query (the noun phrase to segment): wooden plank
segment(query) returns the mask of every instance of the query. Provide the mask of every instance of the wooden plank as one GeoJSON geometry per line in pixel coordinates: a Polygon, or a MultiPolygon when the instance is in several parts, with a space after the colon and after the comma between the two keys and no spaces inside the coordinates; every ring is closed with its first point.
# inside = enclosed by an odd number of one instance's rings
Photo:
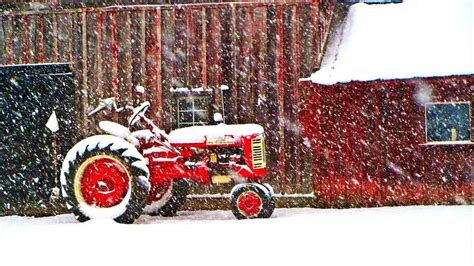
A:
{"type": "Polygon", "coordinates": [[[264,126],[265,130],[267,131],[271,130],[268,123],[264,123],[267,119],[266,114],[268,111],[267,99],[265,93],[265,85],[267,81],[265,70],[267,47],[267,39],[266,24],[267,18],[266,13],[266,9],[260,8],[255,10],[253,22],[253,26],[255,29],[252,37],[254,41],[253,45],[254,55],[253,66],[254,78],[252,86],[254,87],[255,92],[254,105],[257,111],[255,113],[255,122],[264,126]]]}
{"type": "Polygon", "coordinates": [[[170,92],[170,88],[176,85],[175,39],[176,14],[174,10],[162,11],[161,12],[162,21],[161,26],[161,32],[162,65],[161,69],[162,73],[162,83],[161,81],[162,91],[163,107],[162,109],[163,113],[162,117],[163,121],[162,127],[166,130],[169,130],[177,124],[175,120],[176,115],[175,114],[177,105],[174,98],[170,92]]]}
{"type": "MultiPolygon", "coordinates": [[[[295,167],[295,182],[296,184],[295,189],[297,193],[302,193],[302,183],[303,181],[302,176],[303,166],[302,162],[304,158],[302,157],[301,150],[302,143],[300,133],[301,126],[299,124],[299,114],[300,110],[299,107],[301,99],[300,90],[296,89],[293,94],[294,95],[293,104],[293,119],[296,129],[294,133],[294,143],[295,151],[294,149],[295,167]]],[[[300,8],[297,6],[292,6],[292,26],[293,34],[292,38],[293,56],[294,57],[293,64],[293,88],[298,88],[297,84],[298,84],[300,76],[301,56],[300,51],[301,47],[300,32],[300,8]]]]}
{"type": "Polygon", "coordinates": [[[13,64],[21,64],[23,59],[23,27],[23,21],[22,16],[13,16],[12,19],[12,46],[13,64]]]}
{"type": "Polygon", "coordinates": [[[320,17],[319,12],[319,1],[315,1],[311,4],[310,11],[311,15],[310,16],[311,20],[310,21],[310,26],[312,29],[313,34],[312,39],[312,45],[311,54],[313,55],[311,64],[313,69],[318,69],[321,62],[321,55],[320,57],[321,49],[320,29],[319,24],[320,17]]]}
{"type": "Polygon", "coordinates": [[[278,119],[279,123],[278,128],[279,126],[279,166],[278,164],[279,172],[280,184],[283,194],[287,192],[287,183],[285,171],[286,167],[285,160],[285,114],[284,109],[285,105],[284,96],[285,96],[284,85],[284,43],[283,6],[281,5],[277,5],[277,10],[276,17],[277,23],[278,45],[278,72],[277,77],[278,91],[279,115],[278,119]]]}
{"type": "Polygon", "coordinates": [[[251,38],[250,21],[250,10],[246,9],[239,9],[237,24],[239,56],[236,61],[237,67],[237,85],[238,91],[237,118],[239,123],[250,123],[253,117],[252,108],[253,110],[250,79],[251,73],[250,64],[251,58],[251,46],[252,42],[251,38]]]}
{"type": "Polygon", "coordinates": [[[116,99],[119,99],[118,80],[118,51],[117,36],[118,32],[117,25],[117,13],[115,12],[110,12],[109,15],[110,19],[111,41],[110,45],[111,53],[111,71],[112,77],[111,77],[113,97],[116,99]]]}
{"type": "Polygon", "coordinates": [[[384,154],[382,154],[382,136],[381,134],[382,130],[381,126],[382,118],[381,110],[382,104],[382,96],[381,92],[377,89],[369,88],[372,96],[372,102],[374,107],[373,112],[373,121],[372,141],[370,144],[373,148],[371,156],[372,157],[372,161],[371,165],[373,168],[374,175],[373,176],[374,182],[377,188],[376,199],[377,204],[380,206],[383,200],[381,186],[382,188],[382,168],[378,162],[376,158],[383,158],[384,154]]]}
{"type": "MultiPolygon", "coordinates": [[[[362,156],[363,160],[359,162],[360,174],[359,179],[362,180],[361,185],[359,188],[363,205],[370,207],[376,206],[376,203],[374,189],[375,188],[370,166],[371,155],[370,136],[368,129],[371,128],[371,114],[372,99],[369,90],[365,90],[360,96],[361,100],[361,104],[360,117],[361,121],[360,132],[359,131],[360,136],[359,145],[362,152],[362,156]]],[[[353,154],[353,160],[356,162],[357,154],[353,154]]],[[[355,89],[354,92],[356,93],[359,91],[355,89]]]]}
{"type": "MultiPolygon", "coordinates": [[[[210,72],[212,77],[210,79],[210,83],[213,89],[214,94],[213,111],[216,112],[222,113],[222,104],[223,100],[222,96],[222,92],[220,88],[221,82],[222,66],[221,61],[222,57],[221,44],[221,24],[220,17],[221,9],[210,9],[210,29],[208,32],[208,36],[210,51],[208,55],[208,60],[211,66],[210,72]]],[[[209,114],[210,122],[213,119],[211,111],[209,114]]]]}
{"type": "Polygon", "coordinates": [[[201,84],[201,65],[200,61],[201,57],[200,52],[201,28],[201,11],[197,10],[187,9],[187,45],[188,60],[187,71],[187,79],[190,87],[199,87],[201,84]]]}
{"type": "Polygon", "coordinates": [[[36,43],[35,41],[36,47],[36,62],[39,63],[43,63],[45,62],[44,43],[43,45],[44,39],[44,16],[42,15],[38,15],[40,16],[36,16],[37,21],[36,30],[37,35],[36,36],[36,43]]]}
{"type": "MultiPolygon", "coordinates": [[[[45,60],[49,62],[56,62],[53,60],[54,54],[53,56],[53,51],[52,44],[54,40],[57,40],[57,36],[53,34],[53,15],[43,15],[44,24],[43,26],[44,54],[45,60]]],[[[38,21],[38,28],[40,27],[40,23],[38,21]]]]}
{"type": "Polygon", "coordinates": [[[95,74],[96,94],[97,99],[104,98],[103,89],[104,85],[103,78],[103,67],[102,52],[103,46],[102,48],[103,40],[103,28],[104,12],[97,12],[95,20],[95,47],[94,70],[95,74]]]}
{"type": "Polygon", "coordinates": [[[352,207],[361,206],[362,202],[360,202],[361,193],[358,185],[364,180],[360,180],[360,165],[358,160],[353,160],[357,156],[363,161],[363,151],[360,144],[361,138],[359,132],[364,129],[360,128],[361,121],[360,117],[361,113],[362,103],[360,100],[360,94],[357,94],[354,89],[344,87],[341,91],[341,102],[338,107],[339,111],[338,113],[341,121],[339,143],[342,148],[342,157],[339,176],[345,181],[344,188],[344,204],[352,207]]]}
{"type": "Polygon", "coordinates": [[[311,100],[308,99],[308,104],[310,103],[311,109],[306,108],[305,112],[310,113],[309,114],[312,119],[308,121],[309,119],[302,120],[303,123],[310,122],[312,129],[311,134],[306,135],[307,139],[307,142],[311,145],[313,153],[312,172],[312,183],[313,193],[317,196],[321,190],[322,192],[322,181],[323,177],[322,173],[321,168],[323,162],[322,157],[322,139],[321,124],[322,116],[321,118],[323,108],[321,104],[321,91],[313,87],[311,90],[311,100]],[[315,111],[310,112],[312,108],[315,111]]]}
{"type": "Polygon", "coordinates": [[[166,76],[165,83],[166,81],[166,86],[170,88],[176,86],[176,49],[175,45],[176,39],[175,31],[176,27],[176,9],[172,9],[166,12],[168,17],[166,19],[167,23],[163,24],[163,31],[164,33],[163,38],[163,42],[165,51],[163,60],[165,61],[164,66],[166,70],[166,76]]]}
{"type": "Polygon", "coordinates": [[[0,16],[0,65],[5,65],[6,61],[7,54],[6,49],[6,45],[7,41],[6,36],[7,35],[6,30],[5,23],[6,25],[6,17],[4,17],[0,16]]]}
{"type": "Polygon", "coordinates": [[[186,61],[185,70],[186,82],[188,87],[194,87],[193,84],[191,71],[192,71],[191,63],[192,61],[192,48],[191,46],[193,42],[193,38],[192,19],[192,9],[189,8],[185,8],[184,13],[185,11],[185,22],[186,44],[186,61]]]}
{"type": "MultiPolygon", "coordinates": [[[[330,157],[330,140],[327,138],[331,135],[329,131],[331,127],[330,121],[331,107],[331,101],[329,100],[332,95],[332,90],[326,89],[328,90],[318,90],[319,94],[319,100],[320,106],[313,106],[319,109],[321,113],[318,118],[320,122],[320,133],[318,137],[320,145],[319,148],[319,163],[320,171],[321,175],[318,181],[320,181],[319,190],[321,200],[324,206],[330,206],[330,177],[330,167],[329,167],[331,158],[330,157]]],[[[317,85],[314,90],[320,89],[317,85]]]]}
{"type": "Polygon", "coordinates": [[[201,45],[201,64],[202,68],[201,72],[202,86],[203,88],[207,88],[208,84],[207,69],[207,33],[206,35],[207,29],[207,24],[206,9],[202,7],[201,12],[201,28],[202,36],[200,47],[201,45]]]}
{"type": "Polygon", "coordinates": [[[90,121],[92,121],[88,119],[87,113],[89,110],[89,103],[88,98],[89,94],[88,77],[88,67],[87,60],[88,50],[87,43],[88,45],[87,38],[87,22],[86,17],[87,13],[82,11],[79,15],[81,30],[81,66],[82,68],[80,72],[82,76],[81,85],[81,93],[82,95],[81,102],[83,110],[83,114],[82,120],[84,124],[84,128],[88,130],[89,133],[92,129],[92,125],[90,125],[90,121]]]}
{"type": "MultiPolygon", "coordinates": [[[[110,26],[110,54],[111,80],[112,96],[117,100],[119,100],[120,94],[119,96],[118,79],[118,51],[117,36],[118,32],[117,25],[117,13],[114,11],[108,13],[110,26]]],[[[118,121],[118,115],[114,112],[112,112],[112,121],[118,121]]]]}
{"type": "Polygon", "coordinates": [[[229,109],[230,113],[229,118],[229,123],[237,123],[238,119],[237,115],[239,110],[238,109],[238,94],[237,71],[237,57],[238,53],[237,34],[237,10],[235,5],[231,5],[231,30],[230,28],[231,36],[231,46],[230,44],[231,50],[231,60],[232,64],[231,75],[231,83],[230,85],[231,93],[229,101],[229,109]]]}
{"type": "Polygon", "coordinates": [[[13,27],[12,16],[7,16],[6,19],[3,24],[5,32],[5,39],[6,43],[5,47],[6,55],[6,63],[10,65],[11,64],[13,64],[14,60],[13,40],[13,27]]]}
{"type": "Polygon", "coordinates": [[[341,199],[345,195],[341,193],[341,175],[339,170],[341,154],[340,145],[339,141],[343,138],[339,135],[340,131],[339,132],[341,121],[338,119],[334,119],[333,117],[341,117],[339,106],[341,102],[341,97],[340,88],[336,87],[333,92],[332,97],[328,97],[331,99],[331,109],[330,114],[332,115],[328,132],[329,136],[327,136],[329,142],[328,146],[330,151],[329,158],[330,158],[329,167],[330,191],[330,202],[332,202],[334,207],[342,207],[341,203],[341,199]]]}
{"type": "Polygon", "coordinates": [[[23,38],[22,49],[22,63],[25,64],[31,63],[30,62],[31,49],[30,44],[31,44],[30,37],[30,20],[29,16],[23,15],[25,16],[22,16],[22,33],[23,38]]]}
{"type": "Polygon", "coordinates": [[[185,29],[186,25],[186,21],[185,10],[178,8],[174,11],[175,17],[174,32],[171,32],[174,36],[173,50],[174,62],[176,74],[175,78],[176,80],[175,85],[179,87],[183,87],[187,86],[188,81],[186,79],[187,75],[186,70],[186,60],[187,62],[186,53],[186,31],[185,29]]]}
{"type": "Polygon", "coordinates": [[[267,35],[265,62],[264,66],[266,79],[265,89],[265,97],[267,105],[266,120],[266,126],[271,129],[266,132],[267,164],[268,173],[267,177],[272,184],[274,184],[274,188],[277,193],[280,193],[281,189],[280,185],[281,185],[279,174],[279,138],[278,115],[279,108],[278,93],[278,40],[277,11],[276,5],[272,5],[271,7],[267,8],[266,13],[267,18],[265,23],[266,27],[266,37],[267,35]]]}
{"type": "Polygon", "coordinates": [[[58,27],[57,16],[56,14],[52,14],[52,39],[50,40],[52,44],[52,56],[50,57],[53,62],[58,62],[59,58],[58,41],[58,27]]]}
{"type": "MultiPolygon", "coordinates": [[[[132,75],[132,79],[133,87],[135,88],[138,86],[146,87],[145,83],[146,77],[146,34],[146,14],[144,10],[143,11],[133,12],[131,14],[131,21],[135,22],[131,24],[131,34],[132,44],[131,42],[132,50],[132,64],[133,68],[132,75]]],[[[137,104],[146,100],[147,99],[147,95],[151,93],[149,89],[145,87],[145,91],[141,94],[139,91],[135,91],[133,102],[137,104]]]]}
{"type": "Polygon", "coordinates": [[[388,113],[386,107],[389,104],[388,93],[385,87],[380,87],[379,91],[380,95],[380,99],[379,108],[380,106],[379,130],[380,139],[379,144],[380,155],[377,163],[380,170],[381,201],[384,206],[391,203],[390,197],[389,199],[388,195],[388,191],[387,168],[383,162],[389,161],[389,156],[386,143],[387,139],[387,133],[385,128],[387,119],[388,117],[388,113]]]}
{"type": "Polygon", "coordinates": [[[161,48],[161,34],[162,30],[161,17],[161,9],[157,9],[153,12],[149,13],[149,17],[146,35],[146,74],[147,78],[146,85],[147,90],[150,90],[150,100],[152,104],[151,112],[153,119],[158,126],[163,126],[163,115],[162,90],[161,57],[162,53],[161,48]]]}
{"type": "Polygon", "coordinates": [[[313,30],[311,22],[312,18],[311,17],[311,5],[307,5],[303,6],[299,6],[299,12],[298,10],[299,15],[300,31],[300,40],[299,44],[300,54],[305,55],[301,57],[300,70],[300,77],[307,77],[311,75],[314,71],[313,59],[315,55],[314,56],[312,48],[313,44],[313,30]]]}
{"type": "Polygon", "coordinates": [[[283,71],[284,104],[283,111],[285,115],[284,126],[284,143],[285,149],[284,153],[285,159],[285,180],[287,184],[286,193],[291,194],[295,183],[295,170],[296,162],[294,136],[295,135],[294,114],[294,93],[287,93],[294,91],[294,72],[293,74],[294,66],[294,45],[293,41],[294,37],[293,30],[292,9],[290,8],[283,7],[283,61],[282,65],[283,71]]]}
{"type": "Polygon", "coordinates": [[[73,62],[72,48],[73,32],[72,14],[60,14],[62,15],[57,15],[56,19],[58,27],[57,39],[58,61],[61,62],[73,62]]]}
{"type": "Polygon", "coordinates": [[[71,43],[71,49],[72,50],[68,51],[71,57],[73,64],[74,64],[73,69],[74,70],[77,87],[76,94],[76,98],[75,96],[77,107],[76,118],[78,122],[80,130],[78,133],[79,137],[84,137],[88,135],[87,129],[86,118],[86,114],[87,110],[84,108],[83,101],[84,95],[83,80],[82,82],[83,76],[81,71],[83,70],[82,64],[84,63],[82,57],[82,27],[81,22],[82,22],[80,13],[75,13],[67,15],[71,24],[65,24],[65,31],[68,31],[69,42],[71,43]],[[72,23],[73,20],[76,23],[72,23]]]}
{"type": "MultiPolygon", "coordinates": [[[[85,60],[87,67],[86,78],[87,76],[87,85],[86,94],[83,101],[88,103],[84,111],[86,113],[92,109],[87,108],[87,106],[96,106],[99,102],[100,96],[98,95],[100,92],[98,85],[99,81],[97,77],[98,63],[96,60],[97,58],[97,52],[98,46],[97,33],[99,30],[97,27],[97,18],[99,14],[95,12],[89,12],[85,14],[85,22],[86,26],[85,31],[85,41],[84,47],[86,50],[85,56],[85,60]]],[[[91,134],[100,133],[96,131],[96,126],[101,119],[102,114],[98,114],[100,115],[87,116],[86,120],[91,134]]]]}
{"type": "Polygon", "coordinates": [[[220,33],[220,45],[219,49],[220,63],[220,85],[227,85],[229,88],[229,90],[223,92],[223,101],[225,121],[227,123],[231,123],[232,119],[232,108],[231,103],[232,93],[234,89],[232,87],[233,67],[233,63],[232,59],[234,46],[233,48],[232,43],[232,12],[230,7],[222,9],[219,15],[220,24],[221,28],[219,29],[220,33]]]}
{"type": "Polygon", "coordinates": [[[322,8],[319,10],[321,11],[320,16],[320,36],[321,44],[320,46],[319,61],[322,61],[323,51],[326,45],[327,40],[328,40],[327,36],[329,32],[332,19],[333,10],[334,10],[336,3],[337,0],[326,0],[328,1],[323,1],[321,2],[322,8]]]}
{"type": "MultiPolygon", "coordinates": [[[[100,40],[100,45],[101,77],[100,81],[102,90],[100,94],[100,98],[105,98],[114,97],[113,87],[111,86],[112,82],[112,56],[111,47],[112,35],[113,33],[110,27],[112,18],[109,12],[101,12],[101,18],[97,18],[96,25],[101,23],[98,21],[102,19],[102,23],[100,31],[101,32],[100,37],[98,36],[100,40]]],[[[101,114],[98,116],[105,115],[100,119],[112,120],[115,118],[111,115],[115,112],[108,114],[101,114]]]]}
{"type": "Polygon", "coordinates": [[[255,123],[256,95],[256,77],[254,69],[258,67],[256,64],[256,57],[254,48],[255,42],[255,33],[256,31],[254,21],[254,9],[250,8],[245,9],[246,13],[244,21],[245,36],[246,40],[242,48],[244,52],[244,73],[246,73],[245,81],[245,85],[243,86],[245,94],[247,95],[242,103],[246,105],[243,109],[246,113],[246,117],[242,122],[249,123],[255,123]]]}
{"type": "MultiPolygon", "coordinates": [[[[163,94],[162,89],[162,71],[161,73],[162,65],[162,38],[161,40],[162,34],[162,25],[161,10],[157,9],[155,13],[156,35],[155,61],[156,73],[156,91],[154,97],[154,106],[156,106],[155,113],[159,120],[162,120],[163,114],[161,111],[163,109],[162,94],[163,94]]],[[[158,121],[158,127],[160,124],[158,121]]]]}
{"type": "Polygon", "coordinates": [[[118,81],[118,85],[121,105],[132,104],[133,100],[134,89],[132,87],[132,58],[131,35],[131,29],[130,12],[130,11],[117,13],[117,27],[121,29],[117,34],[118,58],[118,77],[120,77],[118,81]]]}

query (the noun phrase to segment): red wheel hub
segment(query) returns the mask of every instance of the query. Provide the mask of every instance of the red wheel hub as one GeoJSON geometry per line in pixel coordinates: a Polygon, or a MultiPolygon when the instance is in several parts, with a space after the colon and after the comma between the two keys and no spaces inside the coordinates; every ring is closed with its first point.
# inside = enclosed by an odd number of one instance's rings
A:
{"type": "Polygon", "coordinates": [[[255,192],[251,191],[246,191],[248,192],[245,192],[239,196],[237,202],[237,206],[241,213],[246,216],[252,216],[256,215],[261,211],[262,207],[262,200],[260,196],[255,192]]]}
{"type": "Polygon", "coordinates": [[[117,160],[110,158],[99,158],[88,164],[85,168],[80,182],[81,184],[81,192],[85,202],[90,205],[95,205],[99,207],[111,207],[119,204],[125,197],[129,189],[129,177],[127,171],[122,164],[120,164],[117,160]]]}

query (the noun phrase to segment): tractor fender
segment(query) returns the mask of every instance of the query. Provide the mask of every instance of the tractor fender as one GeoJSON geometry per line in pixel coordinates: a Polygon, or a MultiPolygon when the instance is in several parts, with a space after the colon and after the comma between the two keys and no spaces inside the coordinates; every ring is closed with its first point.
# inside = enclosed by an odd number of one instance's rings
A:
{"type": "MultiPolygon", "coordinates": [[[[260,188],[263,191],[270,197],[272,197],[274,194],[273,189],[269,184],[251,183],[251,184],[256,186],[260,188]]],[[[238,189],[239,189],[244,186],[248,185],[250,183],[240,183],[242,184],[238,184],[233,187],[230,193],[231,195],[238,189]]]]}
{"type": "Polygon", "coordinates": [[[99,128],[101,129],[105,132],[111,135],[125,139],[127,141],[137,147],[139,144],[139,140],[131,134],[130,130],[128,128],[121,125],[117,123],[110,121],[102,121],[100,122],[99,123],[99,128]]]}

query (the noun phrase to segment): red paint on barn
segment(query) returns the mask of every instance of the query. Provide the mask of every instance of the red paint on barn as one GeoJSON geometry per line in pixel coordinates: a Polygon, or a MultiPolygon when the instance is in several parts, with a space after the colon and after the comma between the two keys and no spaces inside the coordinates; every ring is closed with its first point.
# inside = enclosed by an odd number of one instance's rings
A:
{"type": "MultiPolygon", "coordinates": [[[[299,86],[304,99],[301,106],[300,119],[303,135],[310,144],[313,158],[313,188],[321,206],[372,206],[395,205],[472,203],[472,191],[474,175],[474,149],[472,132],[470,143],[445,145],[426,145],[425,126],[425,105],[416,101],[416,94],[423,88],[430,88],[432,96],[431,102],[471,102],[471,114],[474,100],[474,75],[433,78],[418,78],[402,80],[382,80],[366,82],[357,81],[326,86],[302,81],[299,86]]],[[[474,127],[471,118],[471,133],[474,127]]]]}

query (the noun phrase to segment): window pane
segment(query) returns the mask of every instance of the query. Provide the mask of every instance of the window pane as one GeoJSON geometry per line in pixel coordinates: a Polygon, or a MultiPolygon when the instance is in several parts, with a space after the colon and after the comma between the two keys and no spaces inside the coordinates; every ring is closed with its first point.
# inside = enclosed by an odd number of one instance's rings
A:
{"type": "Polygon", "coordinates": [[[204,125],[209,123],[208,111],[209,105],[209,97],[203,96],[187,96],[178,98],[178,127],[185,127],[195,125],[204,125]]]}
{"type": "Polygon", "coordinates": [[[207,97],[201,97],[197,98],[197,97],[193,100],[195,101],[194,104],[195,104],[194,109],[197,110],[207,110],[208,106],[208,101],[207,97]]]}
{"type": "Polygon", "coordinates": [[[193,115],[192,111],[190,112],[179,112],[179,122],[180,124],[185,122],[192,123],[193,121],[193,115]]]}
{"type": "Polygon", "coordinates": [[[427,130],[427,138],[428,142],[439,141],[455,141],[470,140],[470,105],[467,103],[453,103],[451,104],[427,104],[426,108],[427,130]]]}
{"type": "Polygon", "coordinates": [[[192,110],[192,105],[193,99],[190,97],[181,97],[183,98],[179,98],[179,109],[180,111],[185,110],[192,110]]]}
{"type": "Polygon", "coordinates": [[[207,122],[208,120],[208,112],[206,111],[195,111],[195,119],[194,117],[195,122],[207,122]]]}

